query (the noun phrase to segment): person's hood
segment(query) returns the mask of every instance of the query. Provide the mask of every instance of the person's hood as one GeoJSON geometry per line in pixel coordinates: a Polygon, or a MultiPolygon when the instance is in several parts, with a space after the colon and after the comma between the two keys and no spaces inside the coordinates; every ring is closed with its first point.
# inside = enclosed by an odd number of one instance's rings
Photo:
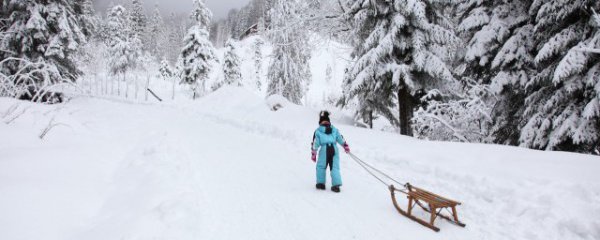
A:
{"type": "Polygon", "coordinates": [[[330,124],[323,124],[319,126],[318,131],[326,134],[331,134],[333,132],[334,126],[330,124]]]}

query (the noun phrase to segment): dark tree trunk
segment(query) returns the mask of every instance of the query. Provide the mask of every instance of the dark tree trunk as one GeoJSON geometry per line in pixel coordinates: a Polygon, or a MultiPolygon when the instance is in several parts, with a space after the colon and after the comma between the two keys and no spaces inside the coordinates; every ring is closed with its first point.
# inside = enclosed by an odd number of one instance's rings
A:
{"type": "Polygon", "coordinates": [[[412,97],[407,87],[401,87],[398,92],[399,112],[399,121],[400,135],[413,136],[410,120],[412,119],[413,113],[413,105],[414,105],[412,97]]]}
{"type": "Polygon", "coordinates": [[[369,111],[369,125],[370,129],[373,129],[373,117],[374,119],[373,115],[373,111],[369,111]]]}

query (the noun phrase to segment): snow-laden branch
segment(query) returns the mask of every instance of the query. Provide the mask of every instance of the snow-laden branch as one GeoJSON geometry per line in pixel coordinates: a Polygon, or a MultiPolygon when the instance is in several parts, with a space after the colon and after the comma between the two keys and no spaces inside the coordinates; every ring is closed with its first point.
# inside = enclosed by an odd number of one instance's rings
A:
{"type": "Polygon", "coordinates": [[[463,142],[470,142],[465,136],[459,133],[460,131],[452,126],[452,125],[443,119],[433,114],[423,114],[422,117],[429,118],[433,119],[437,121],[447,128],[452,132],[452,135],[458,139],[463,142]]]}
{"type": "Polygon", "coordinates": [[[0,72],[0,96],[17,97],[26,94],[32,94],[31,99],[36,102],[41,100],[54,90],[65,85],[74,87],[79,90],[79,87],[71,80],[63,77],[55,66],[42,61],[33,62],[27,59],[10,57],[0,61],[0,69],[5,68],[7,64],[16,62],[19,67],[15,72],[8,75],[4,72],[0,72]]]}
{"type": "Polygon", "coordinates": [[[586,48],[578,48],[573,50],[577,51],[591,53],[593,53],[600,54],[600,49],[586,48]]]}
{"type": "MultiPolygon", "coordinates": [[[[575,49],[573,50],[577,51],[591,53],[600,54],[600,49],[596,48],[588,47],[584,47],[575,49]]],[[[593,9],[591,9],[592,13],[592,16],[591,16],[596,25],[596,27],[599,29],[596,31],[600,32],[600,15],[593,9]]],[[[595,37],[596,38],[600,38],[600,33],[597,33],[595,37]]],[[[596,41],[591,41],[594,42],[596,41]]]]}

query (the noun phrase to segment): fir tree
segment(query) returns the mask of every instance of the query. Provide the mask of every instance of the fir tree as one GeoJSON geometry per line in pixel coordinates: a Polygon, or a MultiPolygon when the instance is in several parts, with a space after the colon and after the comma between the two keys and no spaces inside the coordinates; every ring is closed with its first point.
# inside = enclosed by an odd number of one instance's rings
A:
{"type": "Polygon", "coordinates": [[[142,4],[142,0],[132,0],[132,6],[131,11],[129,14],[129,21],[131,25],[130,30],[131,28],[132,34],[136,34],[141,39],[145,39],[147,26],[148,22],[147,16],[145,15],[145,11],[142,4]]]}
{"type": "Polygon", "coordinates": [[[165,48],[169,47],[168,46],[168,40],[166,34],[166,28],[165,23],[161,15],[160,10],[158,4],[156,4],[152,16],[149,23],[148,33],[150,37],[148,39],[149,46],[148,47],[153,55],[159,57],[164,57],[166,53],[165,48]]]}
{"type": "Polygon", "coordinates": [[[534,59],[539,72],[524,85],[528,93],[525,103],[524,118],[526,123],[521,131],[520,142],[521,146],[538,149],[592,152],[600,143],[600,63],[598,54],[583,50],[600,48],[600,36],[598,27],[592,19],[591,8],[595,11],[600,10],[600,1],[582,0],[571,1],[553,0],[547,1],[535,0],[530,9],[530,15],[535,18],[536,25],[533,30],[539,49],[534,59]]]}
{"type": "Polygon", "coordinates": [[[160,64],[159,72],[162,78],[166,80],[172,77],[173,77],[174,74],[172,69],[169,65],[169,62],[165,59],[163,59],[160,64]]]}
{"type": "Polygon", "coordinates": [[[166,50],[167,59],[171,62],[177,62],[178,58],[182,51],[180,51],[183,47],[183,43],[182,39],[185,37],[185,33],[186,29],[183,27],[184,23],[183,24],[175,13],[171,13],[168,19],[168,30],[167,28],[168,47],[166,50]]]}
{"type": "Polygon", "coordinates": [[[268,78],[269,82],[267,92],[268,96],[277,94],[281,95],[293,103],[300,104],[303,97],[306,91],[306,86],[310,80],[311,76],[310,70],[308,64],[310,57],[310,52],[308,48],[308,38],[306,32],[296,26],[302,26],[302,12],[305,6],[304,1],[294,0],[277,0],[271,14],[271,30],[269,33],[269,37],[274,46],[272,54],[273,58],[269,67],[268,74],[268,78]]]}
{"type": "Polygon", "coordinates": [[[62,0],[42,1],[25,1],[9,0],[3,1],[0,11],[0,31],[3,35],[0,39],[0,70],[3,76],[2,81],[9,79],[10,83],[4,83],[21,90],[6,92],[0,94],[18,97],[23,94],[35,94],[42,89],[65,80],[74,80],[82,73],[75,62],[74,57],[79,48],[87,41],[86,35],[91,31],[86,23],[89,17],[82,9],[81,2],[75,2],[62,0]],[[19,76],[15,75],[19,71],[19,76]]]}
{"type": "Polygon", "coordinates": [[[343,105],[351,104],[351,100],[358,100],[357,117],[371,116],[375,113],[382,115],[399,127],[401,134],[411,135],[412,129],[409,122],[413,115],[415,99],[412,95],[415,90],[446,82],[455,81],[445,60],[452,59],[451,51],[440,51],[457,44],[459,40],[447,26],[451,26],[450,22],[444,18],[441,10],[445,7],[437,1],[368,0],[352,1],[345,17],[352,29],[354,50],[352,55],[355,59],[348,69],[345,78],[343,105]],[[398,114],[394,113],[393,107],[397,107],[398,114]]]}
{"type": "Polygon", "coordinates": [[[241,67],[241,62],[236,50],[235,43],[230,39],[226,44],[226,49],[223,62],[224,84],[227,85],[242,86],[242,79],[240,65],[241,67]]]}
{"type": "Polygon", "coordinates": [[[74,0],[73,3],[73,7],[75,12],[78,16],[82,31],[88,38],[88,39],[98,30],[99,26],[99,20],[94,16],[95,14],[92,1],[90,0],[74,0]]]}
{"type": "Polygon", "coordinates": [[[209,40],[209,35],[208,28],[210,25],[210,20],[212,17],[212,13],[205,6],[203,0],[195,0],[195,9],[192,14],[195,23],[189,30],[184,39],[184,45],[179,58],[179,66],[180,66],[182,82],[188,84],[192,88],[195,98],[197,93],[204,93],[206,81],[208,79],[211,68],[210,61],[216,58],[214,48],[209,40]]]}
{"type": "Polygon", "coordinates": [[[254,60],[255,74],[255,78],[256,86],[258,91],[261,91],[262,85],[261,79],[262,73],[262,66],[263,59],[262,52],[262,48],[264,44],[262,38],[256,38],[256,39],[253,45],[254,54],[253,56],[254,60]]]}
{"type": "MultiPolygon", "coordinates": [[[[522,107],[524,102],[525,94],[521,84],[527,82],[533,71],[533,58],[532,53],[534,49],[532,31],[527,10],[531,3],[529,0],[501,1],[488,0],[484,1],[465,1],[459,5],[458,10],[460,23],[458,29],[467,43],[465,54],[462,58],[462,64],[459,68],[459,73],[468,79],[477,79],[478,84],[491,85],[492,92],[496,94],[496,98],[482,99],[485,101],[496,106],[491,114],[494,115],[494,123],[489,132],[494,142],[499,143],[516,145],[520,134],[522,107]]],[[[479,119],[484,122],[487,119],[479,119]]]]}
{"type": "Polygon", "coordinates": [[[141,55],[141,41],[137,36],[137,34],[132,34],[127,15],[127,11],[124,7],[117,5],[112,8],[107,14],[107,22],[108,36],[106,44],[108,46],[109,60],[109,66],[112,74],[122,74],[137,66],[141,55]]]}
{"type": "Polygon", "coordinates": [[[194,0],[195,6],[195,8],[192,13],[191,18],[195,21],[196,25],[203,29],[207,31],[210,29],[211,20],[213,16],[212,12],[205,6],[204,0],[194,0]]]}

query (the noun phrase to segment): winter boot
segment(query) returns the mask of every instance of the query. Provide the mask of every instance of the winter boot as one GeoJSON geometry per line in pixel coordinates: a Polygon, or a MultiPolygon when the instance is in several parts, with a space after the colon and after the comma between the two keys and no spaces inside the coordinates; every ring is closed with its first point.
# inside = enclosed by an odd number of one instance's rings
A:
{"type": "Polygon", "coordinates": [[[320,190],[325,190],[326,189],[325,184],[321,183],[317,183],[319,184],[316,184],[316,188],[320,190]]]}
{"type": "Polygon", "coordinates": [[[341,190],[340,191],[340,186],[338,185],[334,186],[332,186],[331,189],[333,192],[339,193],[341,190]]]}

